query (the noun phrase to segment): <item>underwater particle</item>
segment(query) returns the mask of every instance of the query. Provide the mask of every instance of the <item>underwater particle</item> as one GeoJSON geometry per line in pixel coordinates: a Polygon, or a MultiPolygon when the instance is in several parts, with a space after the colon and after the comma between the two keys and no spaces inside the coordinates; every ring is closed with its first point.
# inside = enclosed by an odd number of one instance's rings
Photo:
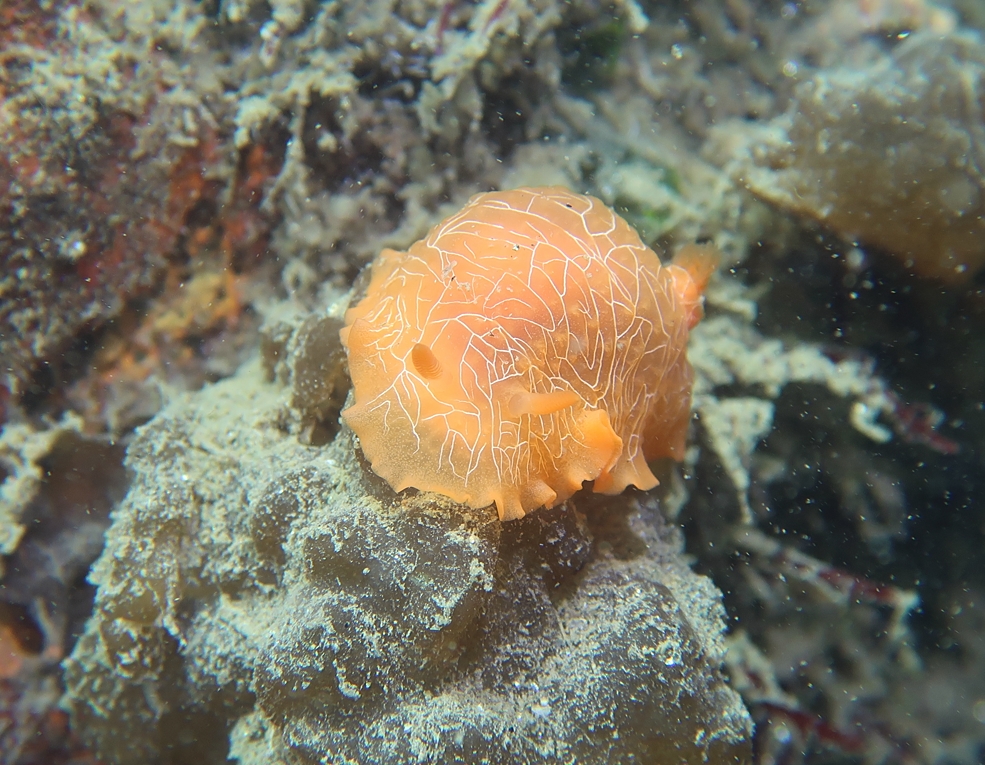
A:
{"type": "Polygon", "coordinates": [[[410,487],[436,491],[476,508],[496,503],[501,519],[516,519],[544,505],[556,506],[592,480],[597,493],[618,494],[631,484],[646,490],[657,484],[646,460],[662,457],[682,458],[690,409],[692,371],[685,354],[688,332],[702,316],[702,290],[714,266],[714,254],[704,247],[686,247],[672,265],[665,266],[624,220],[596,199],[553,186],[480,194],[404,253],[385,248],[374,264],[366,296],[347,312],[341,337],[347,353],[356,402],[343,412],[374,469],[398,491],[410,487]]]}

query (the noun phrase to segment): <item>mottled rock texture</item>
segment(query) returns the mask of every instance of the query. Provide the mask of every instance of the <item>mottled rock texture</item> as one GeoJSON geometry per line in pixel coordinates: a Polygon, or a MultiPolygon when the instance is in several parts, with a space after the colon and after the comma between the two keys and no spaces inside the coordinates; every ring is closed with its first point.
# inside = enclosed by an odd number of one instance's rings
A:
{"type": "Polygon", "coordinates": [[[748,756],[749,717],[721,676],[723,612],[715,587],[685,565],[679,535],[663,526],[653,500],[644,494],[604,500],[585,497],[516,522],[501,524],[493,508],[471,510],[434,494],[392,491],[365,467],[351,432],[344,428],[326,446],[311,445],[312,418],[338,418],[331,390],[313,383],[315,367],[337,350],[337,320],[327,317],[270,329],[265,364],[248,365],[237,376],[175,401],[140,431],[127,452],[133,487],[115,515],[106,549],[90,575],[99,588],[94,613],[66,666],[67,703],[75,726],[109,763],[247,762],[330,763],[741,762],[748,756]]]}
{"type": "Polygon", "coordinates": [[[962,281],[985,266],[985,129],[982,104],[985,99],[985,46],[978,35],[919,33],[899,45],[892,53],[866,68],[834,68],[821,72],[798,87],[788,113],[764,125],[723,125],[718,134],[732,174],[755,193],[783,207],[815,218],[846,237],[894,254],[916,273],[949,281],[962,281]]]}

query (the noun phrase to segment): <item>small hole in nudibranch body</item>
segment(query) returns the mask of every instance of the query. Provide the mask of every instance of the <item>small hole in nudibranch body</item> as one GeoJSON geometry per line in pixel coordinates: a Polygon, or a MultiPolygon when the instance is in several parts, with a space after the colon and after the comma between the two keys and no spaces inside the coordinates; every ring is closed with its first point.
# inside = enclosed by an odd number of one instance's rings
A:
{"type": "Polygon", "coordinates": [[[420,376],[426,379],[436,379],[441,375],[442,371],[441,363],[431,349],[426,344],[418,343],[413,346],[411,353],[411,360],[414,367],[420,376]]]}

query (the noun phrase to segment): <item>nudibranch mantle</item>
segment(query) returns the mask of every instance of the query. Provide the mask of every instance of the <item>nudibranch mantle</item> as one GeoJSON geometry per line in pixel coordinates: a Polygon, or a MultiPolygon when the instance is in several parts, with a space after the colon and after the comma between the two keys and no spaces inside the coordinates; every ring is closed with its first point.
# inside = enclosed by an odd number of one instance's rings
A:
{"type": "Polygon", "coordinates": [[[715,263],[705,247],[689,246],[666,267],[624,220],[597,199],[552,186],[480,194],[404,252],[386,249],[375,259],[366,295],[347,311],[342,336],[354,389],[354,403],[342,413],[375,471],[397,491],[410,487],[438,492],[477,508],[495,503],[502,520],[516,519],[537,508],[559,504],[592,480],[595,491],[615,495],[631,484],[646,490],[658,484],[646,461],[662,457],[682,458],[690,413],[692,370],[686,358],[688,331],[702,316],[702,292],[715,263]]]}

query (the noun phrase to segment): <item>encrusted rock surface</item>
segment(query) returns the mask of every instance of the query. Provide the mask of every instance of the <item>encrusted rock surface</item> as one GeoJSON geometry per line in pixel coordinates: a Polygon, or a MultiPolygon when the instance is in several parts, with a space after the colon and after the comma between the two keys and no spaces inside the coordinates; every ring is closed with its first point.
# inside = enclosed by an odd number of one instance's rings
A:
{"type": "Polygon", "coordinates": [[[982,100],[985,96],[985,47],[977,33],[941,35],[918,33],[868,67],[833,68],[819,73],[799,86],[787,114],[761,125],[728,123],[718,128],[717,141],[729,172],[755,193],[787,209],[813,217],[845,236],[893,253],[918,274],[954,281],[962,281],[985,265],[985,133],[982,122],[982,100]]]}
{"type": "Polygon", "coordinates": [[[335,318],[309,319],[293,337],[283,324],[268,333],[266,369],[254,362],[234,377],[178,399],[139,431],[127,453],[133,488],[116,513],[104,553],[90,576],[99,589],[93,616],[66,665],[67,704],[75,725],[108,763],[217,762],[230,755],[242,762],[579,762],[742,762],[748,757],[749,715],[721,675],[723,611],[711,581],[692,573],[682,556],[680,534],[663,527],[655,501],[641,494],[605,500],[588,497],[502,525],[493,509],[471,510],[433,494],[393,492],[363,464],[352,434],[344,428],[328,445],[308,446],[312,417],[338,417],[320,408],[332,393],[312,384],[307,362],[333,353],[335,318]],[[316,388],[317,401],[308,409],[300,392],[316,388]]]}

